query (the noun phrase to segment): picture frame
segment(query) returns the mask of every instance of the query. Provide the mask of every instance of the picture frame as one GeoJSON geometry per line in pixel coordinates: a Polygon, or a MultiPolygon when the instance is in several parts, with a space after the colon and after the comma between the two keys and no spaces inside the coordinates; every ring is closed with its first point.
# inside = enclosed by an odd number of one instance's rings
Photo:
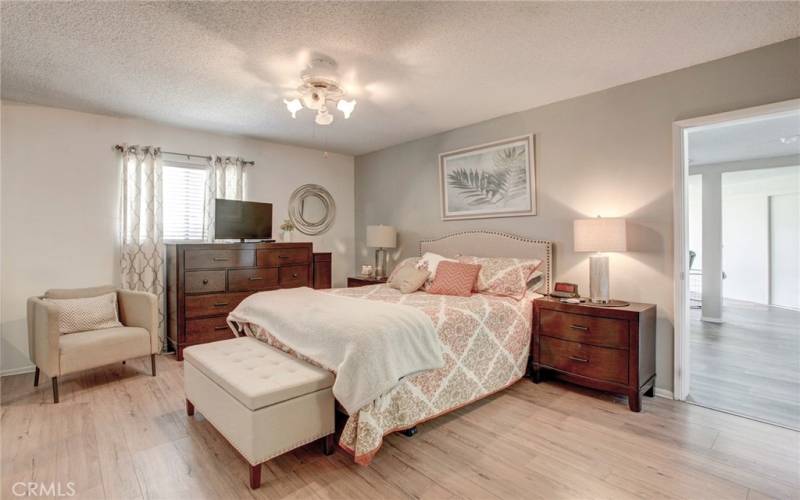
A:
{"type": "Polygon", "coordinates": [[[536,215],[535,153],[533,133],[460,149],[439,154],[439,173],[441,217],[442,221],[472,219],[526,216],[536,215]]]}

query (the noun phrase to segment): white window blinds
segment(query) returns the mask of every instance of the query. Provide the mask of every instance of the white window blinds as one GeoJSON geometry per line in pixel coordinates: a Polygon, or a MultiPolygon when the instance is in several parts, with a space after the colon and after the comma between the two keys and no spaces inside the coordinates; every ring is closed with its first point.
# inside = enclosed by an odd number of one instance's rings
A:
{"type": "Polygon", "coordinates": [[[188,241],[204,239],[205,184],[208,173],[208,167],[172,162],[163,162],[163,225],[164,239],[170,241],[188,241]]]}

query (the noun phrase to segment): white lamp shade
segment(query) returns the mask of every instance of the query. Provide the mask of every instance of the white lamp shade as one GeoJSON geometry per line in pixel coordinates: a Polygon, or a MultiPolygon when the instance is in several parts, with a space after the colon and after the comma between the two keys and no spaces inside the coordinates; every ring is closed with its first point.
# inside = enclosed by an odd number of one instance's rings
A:
{"type": "Polygon", "coordinates": [[[382,225],[372,225],[367,227],[366,243],[368,247],[377,248],[396,248],[396,231],[394,227],[382,225]]]}
{"type": "Polygon", "coordinates": [[[580,219],[574,221],[574,252],[623,252],[627,250],[626,220],[622,218],[598,218],[589,219],[580,219]]]}

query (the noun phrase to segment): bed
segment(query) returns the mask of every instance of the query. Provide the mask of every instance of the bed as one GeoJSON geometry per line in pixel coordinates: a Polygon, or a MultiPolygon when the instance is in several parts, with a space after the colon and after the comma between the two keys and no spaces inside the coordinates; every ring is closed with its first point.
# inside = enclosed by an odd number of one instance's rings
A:
{"type": "MultiPolygon", "coordinates": [[[[444,367],[425,371],[405,377],[392,389],[348,417],[339,441],[340,447],[352,453],[357,464],[368,465],[380,448],[385,434],[410,428],[506,388],[524,376],[528,362],[532,315],[531,301],[539,294],[529,291],[522,300],[475,293],[470,297],[435,295],[420,291],[405,295],[383,284],[354,288],[331,289],[327,293],[373,301],[401,304],[419,309],[430,317],[442,346],[444,367]]],[[[503,233],[480,231],[469,231],[421,241],[419,247],[420,254],[432,252],[448,257],[458,256],[536,258],[542,261],[543,282],[538,291],[545,292],[551,288],[552,246],[550,242],[530,239],[503,233]]],[[[265,329],[256,325],[247,325],[248,334],[313,363],[313,359],[306,358],[290,350],[265,329]]]]}

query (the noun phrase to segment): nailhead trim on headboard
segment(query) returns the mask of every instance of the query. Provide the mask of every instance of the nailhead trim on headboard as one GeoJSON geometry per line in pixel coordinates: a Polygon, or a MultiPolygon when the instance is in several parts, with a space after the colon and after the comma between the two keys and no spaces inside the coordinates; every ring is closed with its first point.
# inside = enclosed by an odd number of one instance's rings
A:
{"type": "Polygon", "coordinates": [[[486,235],[493,236],[515,240],[525,243],[537,244],[545,247],[546,262],[545,285],[546,292],[551,291],[552,279],[552,242],[545,240],[537,240],[513,234],[496,231],[480,230],[468,230],[449,234],[435,238],[424,239],[419,241],[419,255],[422,255],[423,244],[436,242],[459,236],[475,234],[476,235],[486,235]]]}

